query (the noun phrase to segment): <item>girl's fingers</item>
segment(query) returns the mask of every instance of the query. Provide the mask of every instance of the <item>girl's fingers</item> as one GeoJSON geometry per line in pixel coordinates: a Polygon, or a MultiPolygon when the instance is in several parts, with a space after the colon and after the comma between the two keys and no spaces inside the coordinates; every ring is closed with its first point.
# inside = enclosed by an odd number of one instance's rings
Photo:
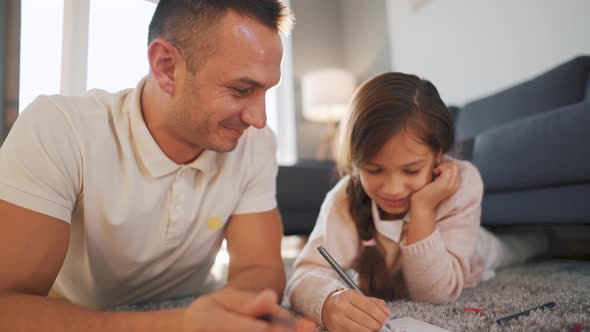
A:
{"type": "Polygon", "coordinates": [[[370,332],[375,330],[365,326],[358,322],[353,318],[347,316],[343,316],[342,318],[341,316],[342,324],[341,322],[342,331],[351,332],[358,332],[356,331],[365,332],[370,332]]]}
{"type": "Polygon", "coordinates": [[[364,297],[364,298],[351,303],[354,307],[355,310],[351,310],[350,316],[349,317],[359,324],[372,330],[376,330],[380,329],[383,324],[388,318],[389,316],[385,314],[380,306],[373,301],[368,298],[364,297]]]}
{"type": "Polygon", "coordinates": [[[388,318],[389,317],[393,314],[392,313],[391,311],[384,300],[376,298],[371,298],[372,301],[376,303],[379,307],[385,314],[388,318]]]}

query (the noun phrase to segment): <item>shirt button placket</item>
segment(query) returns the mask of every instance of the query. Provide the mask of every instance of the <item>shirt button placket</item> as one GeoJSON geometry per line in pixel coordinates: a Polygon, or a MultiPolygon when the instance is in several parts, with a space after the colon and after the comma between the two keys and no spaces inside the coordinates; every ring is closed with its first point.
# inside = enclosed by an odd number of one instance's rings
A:
{"type": "Polygon", "coordinates": [[[187,182],[186,175],[189,173],[184,167],[178,170],[172,185],[172,194],[170,206],[170,220],[167,231],[167,241],[174,241],[182,234],[185,227],[186,219],[187,218],[185,209],[186,199],[186,189],[187,182]]]}

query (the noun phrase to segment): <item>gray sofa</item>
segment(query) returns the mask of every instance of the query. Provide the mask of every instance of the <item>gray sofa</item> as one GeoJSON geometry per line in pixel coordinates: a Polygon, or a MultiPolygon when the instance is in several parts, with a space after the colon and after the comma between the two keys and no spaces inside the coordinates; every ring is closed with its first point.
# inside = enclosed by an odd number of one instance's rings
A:
{"type": "Polygon", "coordinates": [[[302,160],[294,165],[286,166],[279,166],[277,178],[277,200],[283,222],[285,235],[307,235],[312,231],[319,213],[321,205],[327,192],[335,185],[338,180],[338,176],[333,161],[302,160]]]}
{"type": "MultiPolygon", "coordinates": [[[[490,96],[468,103],[463,108],[450,107],[455,121],[457,144],[452,153],[463,159],[471,160],[480,170],[484,182],[485,192],[482,204],[482,224],[492,226],[523,224],[590,224],[590,98],[590,56],[581,56],[566,62],[540,75],[490,96]]],[[[313,227],[325,194],[337,180],[332,162],[303,161],[293,166],[280,166],[277,181],[277,197],[287,235],[309,233],[313,227]]]]}
{"type": "Polygon", "coordinates": [[[460,109],[455,109],[456,136],[458,141],[457,152],[461,156],[472,161],[480,170],[484,183],[485,193],[482,205],[482,223],[486,225],[543,224],[590,224],[590,132],[588,128],[590,121],[590,56],[582,56],[573,59],[527,81],[487,97],[469,103],[460,109]]]}

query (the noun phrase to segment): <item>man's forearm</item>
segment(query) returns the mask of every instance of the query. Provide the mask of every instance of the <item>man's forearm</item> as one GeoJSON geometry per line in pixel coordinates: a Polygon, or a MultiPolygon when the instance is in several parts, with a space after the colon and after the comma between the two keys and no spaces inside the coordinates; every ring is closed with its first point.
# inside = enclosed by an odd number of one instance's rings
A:
{"type": "Polygon", "coordinates": [[[242,269],[235,272],[232,272],[230,267],[230,272],[227,285],[239,289],[253,291],[260,291],[266,289],[273,289],[281,300],[285,288],[286,278],[284,269],[282,267],[278,268],[266,267],[257,267],[255,266],[242,269]]]}
{"type": "Polygon", "coordinates": [[[0,331],[11,331],[15,332],[28,331],[58,331],[62,332],[73,331],[120,331],[124,332],[141,331],[174,331],[181,320],[182,311],[176,310],[145,312],[103,312],[82,308],[63,301],[50,299],[39,296],[19,294],[0,294],[0,331]]]}

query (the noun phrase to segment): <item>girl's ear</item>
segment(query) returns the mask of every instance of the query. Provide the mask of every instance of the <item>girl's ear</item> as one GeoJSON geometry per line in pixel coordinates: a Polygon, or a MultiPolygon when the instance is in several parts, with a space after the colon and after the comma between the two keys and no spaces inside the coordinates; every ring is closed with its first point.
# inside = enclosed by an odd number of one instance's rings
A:
{"type": "Polygon", "coordinates": [[[442,149],[439,149],[437,153],[435,155],[435,167],[442,163],[442,156],[443,154],[442,149]]]}

